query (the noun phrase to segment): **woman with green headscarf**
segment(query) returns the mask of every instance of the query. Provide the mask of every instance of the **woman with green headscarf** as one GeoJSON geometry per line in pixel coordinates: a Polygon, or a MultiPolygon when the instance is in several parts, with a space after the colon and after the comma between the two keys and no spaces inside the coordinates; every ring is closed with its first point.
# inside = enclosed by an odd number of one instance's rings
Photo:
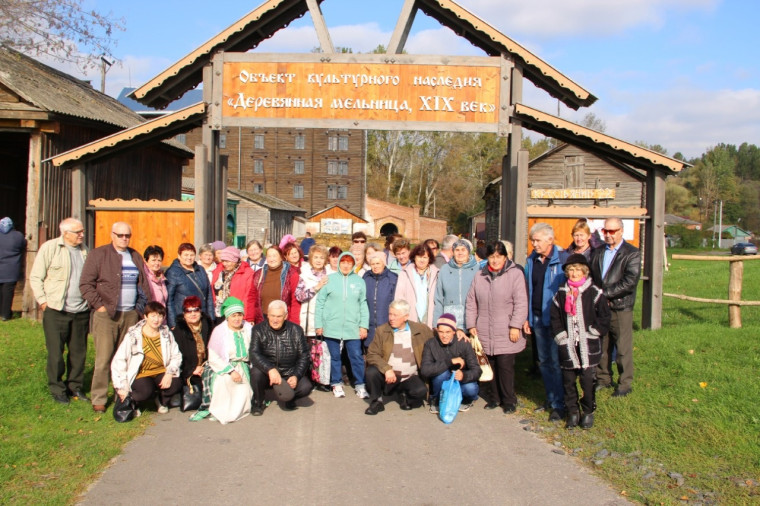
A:
{"type": "Polygon", "coordinates": [[[251,338],[251,325],[244,320],[244,307],[242,301],[232,296],[228,296],[221,308],[221,312],[225,318],[212,332],[208,345],[208,360],[203,371],[203,404],[200,410],[191,417],[191,421],[201,420],[210,414],[222,424],[236,421],[250,414],[252,391],[250,384],[248,351],[251,338]]]}

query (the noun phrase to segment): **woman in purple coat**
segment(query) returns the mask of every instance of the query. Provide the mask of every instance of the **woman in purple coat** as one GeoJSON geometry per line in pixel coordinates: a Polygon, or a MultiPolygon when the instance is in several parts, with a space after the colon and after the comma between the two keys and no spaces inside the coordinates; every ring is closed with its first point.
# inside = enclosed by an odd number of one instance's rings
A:
{"type": "Polygon", "coordinates": [[[521,329],[528,316],[528,299],[524,275],[517,265],[508,259],[506,248],[499,240],[487,245],[487,265],[476,274],[467,296],[466,305],[466,320],[470,334],[479,337],[494,373],[494,381],[484,385],[483,395],[487,402],[484,409],[494,409],[500,405],[506,415],[515,412],[517,400],[514,388],[514,368],[516,355],[525,348],[526,342],[521,329]]]}

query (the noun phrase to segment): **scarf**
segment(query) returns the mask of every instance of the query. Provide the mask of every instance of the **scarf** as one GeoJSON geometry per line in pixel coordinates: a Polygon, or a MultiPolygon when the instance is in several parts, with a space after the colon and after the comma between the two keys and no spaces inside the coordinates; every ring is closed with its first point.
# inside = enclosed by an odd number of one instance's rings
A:
{"type": "Polygon", "coordinates": [[[570,280],[566,280],[569,288],[566,298],[565,303],[565,312],[569,315],[575,316],[577,313],[577,304],[579,296],[579,289],[586,281],[586,277],[582,277],[580,281],[574,282],[570,280]]]}
{"type": "Polygon", "coordinates": [[[218,292],[215,301],[215,316],[218,318],[222,316],[221,309],[224,302],[230,293],[231,280],[240,267],[241,263],[238,263],[236,267],[230,272],[222,270],[213,288],[218,292]]]}

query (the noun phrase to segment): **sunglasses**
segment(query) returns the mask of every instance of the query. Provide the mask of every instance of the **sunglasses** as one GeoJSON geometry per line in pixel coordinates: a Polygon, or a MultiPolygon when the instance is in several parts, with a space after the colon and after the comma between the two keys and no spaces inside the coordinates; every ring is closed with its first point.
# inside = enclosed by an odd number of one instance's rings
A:
{"type": "Polygon", "coordinates": [[[188,308],[184,310],[184,313],[196,313],[201,311],[201,309],[199,308],[188,308]]]}
{"type": "Polygon", "coordinates": [[[612,235],[621,230],[619,229],[602,229],[603,234],[612,235]]]}
{"type": "Polygon", "coordinates": [[[130,239],[132,235],[131,233],[121,234],[113,232],[112,232],[117,238],[122,239],[130,239]]]}
{"type": "Polygon", "coordinates": [[[355,239],[354,241],[353,239],[353,243],[357,244],[357,243],[361,244],[366,243],[366,240],[359,239],[355,239]]]}

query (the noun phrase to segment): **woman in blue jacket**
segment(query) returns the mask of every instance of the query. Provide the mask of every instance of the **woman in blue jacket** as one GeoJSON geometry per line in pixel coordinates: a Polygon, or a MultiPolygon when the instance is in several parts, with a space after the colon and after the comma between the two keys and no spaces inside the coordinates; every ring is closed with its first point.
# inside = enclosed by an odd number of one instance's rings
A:
{"type": "Polygon", "coordinates": [[[204,268],[195,262],[196,252],[195,247],[189,243],[182,243],[178,249],[178,256],[167,270],[165,274],[167,279],[168,289],[167,307],[169,327],[173,329],[176,325],[178,316],[183,314],[183,303],[186,297],[193,295],[199,297],[202,302],[201,312],[208,314],[213,314],[214,305],[208,277],[204,268]]]}
{"type": "Polygon", "coordinates": [[[373,339],[377,327],[388,322],[388,313],[390,304],[394,298],[398,276],[386,267],[386,258],[384,252],[380,251],[368,256],[370,268],[363,276],[366,285],[367,301],[369,313],[369,324],[367,337],[363,342],[365,350],[369,347],[373,339]]]}

